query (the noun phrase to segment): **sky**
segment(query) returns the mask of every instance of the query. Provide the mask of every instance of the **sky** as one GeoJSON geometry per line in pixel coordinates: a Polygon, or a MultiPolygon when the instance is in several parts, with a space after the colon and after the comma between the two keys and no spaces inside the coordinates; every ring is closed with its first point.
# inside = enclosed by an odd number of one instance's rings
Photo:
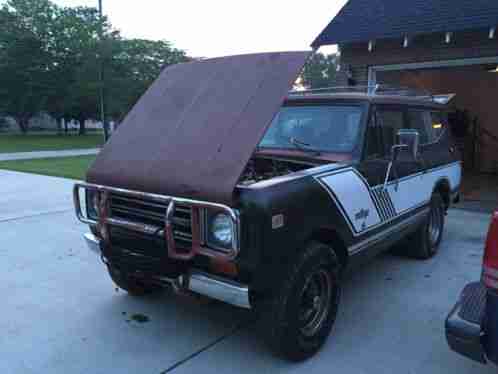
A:
{"type": "MultiPolygon", "coordinates": [[[[175,47],[183,49],[192,57],[213,57],[247,53],[294,50],[307,50],[314,39],[332,19],[347,0],[313,0],[307,1],[285,0],[214,0],[210,1],[194,0],[182,0],[178,1],[166,0],[103,0],[104,14],[108,16],[112,24],[121,31],[125,37],[133,38],[162,39],[172,42],[175,47]]],[[[58,4],[64,6],[98,6],[98,0],[52,0],[58,4]]],[[[335,47],[324,47],[320,51],[330,53],[335,51],[335,47]]]]}

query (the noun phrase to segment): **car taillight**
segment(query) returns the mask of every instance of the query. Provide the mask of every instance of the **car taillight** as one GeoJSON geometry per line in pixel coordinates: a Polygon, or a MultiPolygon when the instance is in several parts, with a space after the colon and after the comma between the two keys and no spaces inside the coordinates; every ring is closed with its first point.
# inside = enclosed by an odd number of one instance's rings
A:
{"type": "Polygon", "coordinates": [[[482,279],[483,283],[488,287],[493,289],[498,290],[498,210],[493,215],[486,242],[483,264],[483,268],[482,279]]]}

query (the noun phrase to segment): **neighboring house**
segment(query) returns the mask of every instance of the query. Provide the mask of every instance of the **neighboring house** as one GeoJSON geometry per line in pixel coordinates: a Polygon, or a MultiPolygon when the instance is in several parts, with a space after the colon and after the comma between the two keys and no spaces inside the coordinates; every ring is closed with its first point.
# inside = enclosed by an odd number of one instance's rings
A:
{"type": "Polygon", "coordinates": [[[477,119],[478,131],[474,135],[473,124],[467,132],[466,156],[467,166],[486,172],[498,172],[498,60],[498,0],[350,0],[312,44],[314,48],[334,44],[338,45],[341,55],[341,67],[337,79],[337,85],[373,85],[381,83],[422,88],[436,94],[457,93],[453,103],[456,109],[468,111],[470,117],[477,119]]]}
{"type": "MultiPolygon", "coordinates": [[[[29,131],[58,131],[57,121],[49,115],[45,113],[41,113],[30,119],[29,125],[29,131]]],[[[20,132],[20,128],[16,122],[12,117],[0,117],[0,133],[5,132],[13,133],[20,132]]],[[[86,129],[102,129],[101,121],[87,120],[85,124],[86,129]]],[[[68,120],[66,122],[68,130],[79,130],[79,122],[75,120],[68,120]]],[[[110,122],[110,130],[114,131],[114,122],[110,122]]]]}
{"type": "MultiPolygon", "coordinates": [[[[57,122],[49,115],[45,113],[40,113],[29,120],[29,129],[32,131],[57,131],[57,122]]],[[[15,119],[11,117],[7,116],[0,119],[0,132],[6,132],[13,133],[20,132],[20,129],[15,119]]]]}

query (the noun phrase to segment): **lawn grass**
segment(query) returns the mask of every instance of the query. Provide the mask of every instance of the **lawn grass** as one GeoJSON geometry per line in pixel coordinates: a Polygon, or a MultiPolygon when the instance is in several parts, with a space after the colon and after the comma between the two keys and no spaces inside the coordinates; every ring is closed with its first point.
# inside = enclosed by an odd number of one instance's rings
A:
{"type": "Polygon", "coordinates": [[[27,135],[17,134],[0,134],[0,153],[11,153],[37,151],[65,150],[72,149],[84,149],[100,147],[103,143],[103,136],[100,134],[78,135],[74,134],[70,135],[42,134],[28,134],[27,135]]]}
{"type": "Polygon", "coordinates": [[[0,162],[0,169],[32,173],[44,175],[83,180],[87,170],[96,157],[92,155],[93,156],[85,156],[65,157],[38,159],[3,161],[0,162]]]}

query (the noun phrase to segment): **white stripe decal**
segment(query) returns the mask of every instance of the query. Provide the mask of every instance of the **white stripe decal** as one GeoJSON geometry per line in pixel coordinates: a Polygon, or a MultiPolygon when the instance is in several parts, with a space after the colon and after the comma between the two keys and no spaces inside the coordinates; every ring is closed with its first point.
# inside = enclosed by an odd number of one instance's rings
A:
{"type": "Polygon", "coordinates": [[[353,169],[346,169],[330,175],[319,177],[318,181],[325,187],[347,218],[346,220],[353,232],[358,233],[378,224],[381,222],[380,216],[370,195],[369,187],[365,183],[357,174],[353,169]]]}
{"type": "Polygon", "coordinates": [[[454,164],[447,167],[438,169],[417,175],[412,178],[404,179],[400,181],[396,190],[396,183],[390,183],[387,188],[393,202],[397,216],[414,207],[429,202],[435,185],[440,179],[446,179],[450,185],[450,190],[453,190],[460,185],[461,177],[461,168],[459,164],[454,164]]]}
{"type": "Polygon", "coordinates": [[[440,180],[448,180],[451,192],[459,187],[461,182],[461,166],[459,161],[451,164],[402,178],[398,181],[391,181],[387,187],[387,191],[383,191],[383,186],[370,187],[361,174],[355,168],[347,168],[317,175],[313,177],[324,187],[335,202],[354,236],[360,235],[377,227],[388,223],[406,213],[427,204],[430,200],[434,188],[440,180]]]}

